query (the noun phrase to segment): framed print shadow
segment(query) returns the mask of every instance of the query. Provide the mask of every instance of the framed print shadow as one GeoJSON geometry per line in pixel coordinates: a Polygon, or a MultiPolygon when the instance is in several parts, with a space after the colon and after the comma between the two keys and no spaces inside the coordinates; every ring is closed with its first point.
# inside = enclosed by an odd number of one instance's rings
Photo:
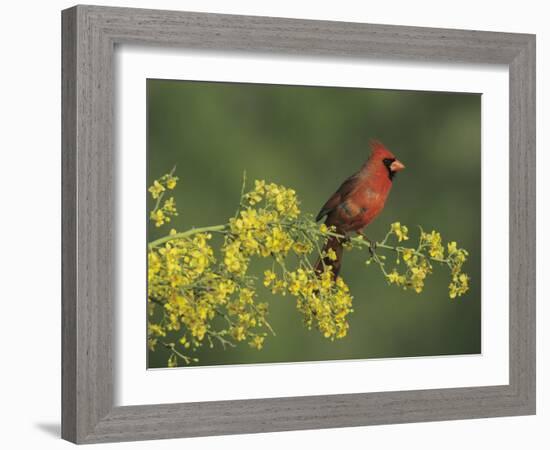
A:
{"type": "Polygon", "coordinates": [[[62,278],[62,437],[77,444],[535,414],[535,39],[534,35],[88,6],[76,6],[62,12],[62,278]],[[478,84],[455,81],[402,84],[387,77],[383,67],[413,81],[426,62],[444,67],[505,67],[506,95],[479,89],[482,75],[472,77],[478,84]],[[121,367],[128,377],[166,376],[184,392],[173,397],[146,395],[147,401],[120,401],[121,367]],[[379,367],[387,361],[422,379],[423,362],[454,360],[456,379],[408,385],[386,380],[379,367]],[[490,359],[494,341],[502,347],[508,382],[466,381],[466,359],[490,359]],[[160,59],[141,59],[156,70],[140,72],[136,63],[129,77],[116,53],[133,44],[164,55],[160,59]],[[174,51],[188,51],[205,66],[178,76],[174,51]],[[496,159],[508,192],[492,194],[487,176],[496,159]],[[317,73],[330,73],[330,64],[349,64],[356,76],[308,76],[308,63],[317,73]],[[489,216],[504,203],[510,216],[499,235],[489,216]],[[503,332],[497,336],[487,322],[491,311],[503,305],[503,332]],[[488,109],[500,105],[508,130],[487,120],[488,109]],[[252,380],[258,373],[280,379],[281,387],[267,389],[252,380]],[[319,388],[337,370],[348,386],[319,388]],[[216,373],[220,384],[214,392],[206,393],[208,373],[216,373]],[[499,128],[509,148],[486,138],[499,128]],[[223,58],[239,58],[235,73],[223,58]],[[250,60],[255,54],[272,61],[262,65],[250,60]],[[412,72],[397,61],[418,65],[412,72]],[[296,379],[293,389],[286,389],[285,380],[296,379]],[[121,295],[120,283],[133,287],[121,295]],[[124,344],[124,358],[114,349],[124,344]]]}

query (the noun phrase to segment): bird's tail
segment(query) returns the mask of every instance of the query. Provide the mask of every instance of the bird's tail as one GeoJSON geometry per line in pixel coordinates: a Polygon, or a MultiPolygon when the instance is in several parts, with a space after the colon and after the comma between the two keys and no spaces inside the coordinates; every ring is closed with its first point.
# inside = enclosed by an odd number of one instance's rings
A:
{"type": "Polygon", "coordinates": [[[334,276],[337,277],[340,271],[342,263],[343,251],[342,238],[330,236],[327,240],[323,248],[323,254],[328,255],[318,260],[315,266],[315,272],[320,275],[324,270],[324,266],[331,266],[334,276]],[[334,252],[331,256],[331,250],[334,252]]]}

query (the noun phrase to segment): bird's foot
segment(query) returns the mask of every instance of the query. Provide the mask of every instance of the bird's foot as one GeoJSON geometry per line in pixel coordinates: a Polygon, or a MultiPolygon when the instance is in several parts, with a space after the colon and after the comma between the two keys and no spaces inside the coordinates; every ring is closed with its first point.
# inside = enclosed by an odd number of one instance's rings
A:
{"type": "Polygon", "coordinates": [[[369,247],[369,252],[372,258],[374,255],[374,253],[376,249],[376,242],[371,241],[364,233],[360,232],[357,233],[368,243],[369,247]]]}

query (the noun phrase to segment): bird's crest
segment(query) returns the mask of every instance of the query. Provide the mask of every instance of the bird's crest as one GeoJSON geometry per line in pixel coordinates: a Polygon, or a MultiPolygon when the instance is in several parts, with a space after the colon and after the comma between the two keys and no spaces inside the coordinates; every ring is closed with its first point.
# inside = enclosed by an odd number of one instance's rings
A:
{"type": "Polygon", "coordinates": [[[395,157],[392,152],[387,149],[381,141],[374,139],[370,139],[369,143],[371,150],[371,158],[376,157],[377,159],[390,158],[394,159],[395,157]]]}

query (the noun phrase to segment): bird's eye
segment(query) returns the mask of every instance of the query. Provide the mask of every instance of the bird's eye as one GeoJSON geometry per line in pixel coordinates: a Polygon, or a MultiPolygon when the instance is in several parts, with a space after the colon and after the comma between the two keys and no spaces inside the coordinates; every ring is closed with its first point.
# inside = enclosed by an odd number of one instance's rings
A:
{"type": "Polygon", "coordinates": [[[389,167],[395,160],[395,159],[390,158],[387,158],[383,159],[383,162],[385,166],[389,167]]]}

